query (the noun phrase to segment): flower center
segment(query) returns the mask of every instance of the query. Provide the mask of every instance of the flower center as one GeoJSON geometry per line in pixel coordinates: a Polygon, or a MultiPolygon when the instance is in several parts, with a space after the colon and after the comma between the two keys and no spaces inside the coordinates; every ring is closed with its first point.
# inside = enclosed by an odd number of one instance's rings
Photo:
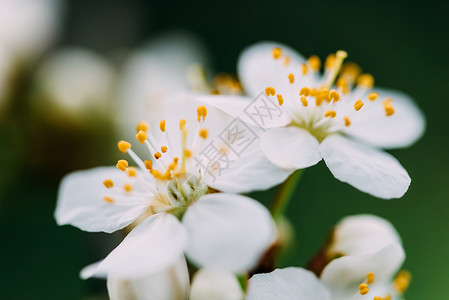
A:
{"type": "Polygon", "coordinates": [[[279,87],[266,87],[265,94],[269,97],[275,97],[278,103],[290,117],[292,121],[291,125],[306,129],[320,141],[329,135],[343,130],[347,127],[356,125],[380,117],[388,117],[394,115],[393,100],[389,98],[381,101],[376,101],[379,97],[378,93],[371,91],[375,82],[371,74],[361,74],[360,68],[354,63],[342,63],[348,54],[344,51],[338,51],[334,54],[329,55],[325,61],[323,73],[321,75],[321,60],[316,56],[311,56],[307,61],[296,68],[290,66],[291,60],[288,56],[284,56],[280,48],[273,48],[272,57],[278,62],[278,74],[284,74],[285,78],[278,82],[279,87]]]}

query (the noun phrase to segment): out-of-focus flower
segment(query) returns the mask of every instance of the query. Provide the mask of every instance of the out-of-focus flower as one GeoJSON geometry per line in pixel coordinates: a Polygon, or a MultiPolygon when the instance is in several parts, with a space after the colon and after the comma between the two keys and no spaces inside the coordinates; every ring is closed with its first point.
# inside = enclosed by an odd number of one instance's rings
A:
{"type": "Polygon", "coordinates": [[[60,29],[59,23],[62,6],[65,1],[61,0],[0,0],[0,46],[9,48],[19,59],[24,59],[33,58],[41,54],[54,40],[60,29]]]}
{"type": "Polygon", "coordinates": [[[247,300],[269,300],[273,299],[282,300],[329,300],[333,299],[330,292],[318,278],[310,271],[301,268],[289,267],[291,268],[277,269],[270,273],[254,275],[249,281],[247,300]]]}
{"type": "Polygon", "coordinates": [[[168,96],[181,91],[191,91],[197,89],[201,90],[205,88],[202,81],[199,77],[203,76],[200,68],[208,68],[209,63],[207,52],[199,39],[191,33],[179,31],[165,34],[152,39],[143,47],[130,54],[124,65],[119,88],[119,108],[117,118],[124,136],[129,136],[134,132],[135,120],[146,120],[153,122],[153,116],[157,116],[156,112],[166,105],[165,100],[168,96]]]}
{"type": "Polygon", "coordinates": [[[100,231],[111,232],[123,228],[139,218],[140,222],[114,251],[92,270],[91,275],[106,274],[113,277],[127,278],[145,276],[167,267],[184,252],[195,265],[222,269],[237,273],[252,269],[275,238],[274,222],[264,206],[249,198],[233,194],[268,188],[284,180],[289,175],[272,164],[261,154],[259,143],[253,143],[240,155],[228,160],[231,150],[223,144],[218,153],[222,162],[229,164],[223,171],[219,164],[204,164],[204,150],[232,119],[218,110],[208,110],[202,105],[190,114],[192,103],[180,98],[178,103],[156,129],[150,129],[148,124],[142,122],[137,125],[137,140],[146,146],[154,159],[143,161],[136,155],[128,142],[122,141],[118,144],[119,150],[130,155],[138,167],[129,167],[127,161],[121,159],[117,164],[117,168],[100,168],[73,173],[65,178],[61,185],[56,213],[58,224],[71,224],[87,231],[100,231]],[[185,119],[175,119],[179,112],[184,112],[185,119]]]}
{"type": "Polygon", "coordinates": [[[189,299],[189,276],[186,262],[184,257],[182,255],[175,264],[160,272],[142,277],[128,280],[109,277],[107,281],[108,292],[110,300],[149,300],[153,299],[164,300],[171,300],[176,299],[178,300],[189,299]]]}
{"type": "Polygon", "coordinates": [[[205,96],[202,100],[253,125],[255,121],[245,110],[252,98],[263,93],[282,109],[283,115],[258,125],[269,129],[261,138],[262,149],[271,162],[285,169],[301,169],[314,165],[323,159],[334,176],[362,191],[380,198],[388,199],[401,197],[407,190],[411,180],[406,171],[393,156],[377,148],[394,148],[410,146],[423,134],[425,124],[423,115],[408,96],[399,92],[381,88],[374,88],[374,78],[368,74],[360,74],[360,68],[354,64],[343,65],[343,61],[347,54],[343,50],[329,56],[324,65],[324,74],[320,75],[321,63],[318,57],[313,56],[307,60],[290,48],[276,43],[260,43],[246,49],[241,55],[238,66],[240,80],[249,97],[235,96],[205,96]]]}
{"type": "Polygon", "coordinates": [[[4,106],[6,105],[6,101],[11,91],[12,82],[14,78],[13,70],[14,70],[13,56],[11,52],[8,48],[0,46],[0,111],[3,111],[4,106]]]}

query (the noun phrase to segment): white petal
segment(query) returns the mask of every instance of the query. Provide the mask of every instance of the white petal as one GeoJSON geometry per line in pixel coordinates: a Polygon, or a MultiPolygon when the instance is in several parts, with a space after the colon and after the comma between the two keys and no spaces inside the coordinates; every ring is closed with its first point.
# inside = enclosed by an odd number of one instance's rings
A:
{"type": "Polygon", "coordinates": [[[243,151],[243,155],[234,159],[227,168],[220,172],[216,172],[215,177],[209,177],[208,185],[211,187],[220,191],[231,193],[246,193],[259,190],[266,190],[284,181],[291,174],[291,170],[283,170],[269,161],[264,154],[260,146],[259,140],[256,140],[250,147],[243,151]]]}
{"type": "Polygon", "coordinates": [[[382,218],[372,215],[356,215],[343,218],[335,227],[330,251],[337,253],[341,253],[345,255],[360,255],[372,253],[378,251],[388,245],[395,243],[401,243],[401,240],[396,230],[390,222],[382,218]]]}
{"type": "MultiPolygon", "coordinates": [[[[255,96],[262,92],[267,87],[273,86],[276,87],[280,85],[280,75],[279,75],[283,62],[282,58],[278,60],[275,60],[272,55],[272,49],[279,46],[282,50],[282,54],[290,58],[290,65],[292,69],[297,68],[306,60],[293,49],[283,44],[272,42],[261,42],[246,48],[241,55],[238,62],[238,71],[239,77],[246,92],[251,96],[255,96]]],[[[285,74],[291,73],[286,70],[285,74]]],[[[284,82],[288,82],[286,77],[284,82]]]]}
{"type": "Polygon", "coordinates": [[[268,159],[276,165],[285,169],[301,169],[315,165],[322,159],[319,150],[319,142],[309,132],[303,129],[291,126],[283,128],[273,128],[264,133],[261,138],[261,146],[268,159]]]}
{"type": "Polygon", "coordinates": [[[202,96],[197,99],[202,102],[206,103],[223,111],[233,117],[238,118],[242,121],[252,126],[263,128],[267,128],[282,127],[290,123],[291,119],[285,111],[283,107],[279,105],[271,99],[263,95],[257,94],[254,98],[234,95],[233,96],[223,95],[202,96]]]}
{"type": "Polygon", "coordinates": [[[301,268],[289,267],[291,268],[277,269],[271,273],[263,274],[257,274],[252,277],[249,282],[249,288],[246,300],[269,300],[273,299],[282,300],[331,300],[331,295],[327,289],[316,277],[312,272],[301,268]]]}
{"type": "Polygon", "coordinates": [[[186,262],[184,256],[181,256],[176,264],[160,272],[139,278],[128,280],[113,278],[108,278],[107,283],[109,296],[111,300],[132,300],[136,299],[143,300],[149,300],[153,299],[164,300],[179,299],[181,300],[188,299],[189,293],[189,276],[186,262]]]}
{"type": "Polygon", "coordinates": [[[189,208],[183,218],[183,222],[189,233],[189,243],[186,253],[188,258],[198,266],[215,268],[237,273],[249,270],[255,266],[263,254],[273,242],[275,237],[275,226],[270,214],[264,206],[256,201],[247,197],[231,194],[216,193],[201,197],[198,202],[189,208]]]}
{"type": "Polygon", "coordinates": [[[321,154],[326,164],[334,176],[341,181],[346,182],[359,190],[377,197],[385,199],[398,198],[402,197],[408,189],[411,180],[407,172],[394,157],[387,153],[363,144],[352,141],[339,135],[333,135],[328,137],[321,143],[320,148],[321,154]]]}
{"type": "Polygon", "coordinates": [[[331,261],[324,269],[320,277],[322,281],[331,291],[336,300],[340,300],[351,299],[358,291],[358,285],[364,282],[368,273],[373,272],[375,277],[375,282],[380,283],[390,282],[392,278],[402,264],[405,258],[405,254],[403,248],[398,244],[392,244],[374,253],[366,255],[350,256],[344,256],[331,261]]]}
{"type": "Polygon", "coordinates": [[[229,272],[211,269],[201,269],[194,275],[191,289],[190,300],[208,300],[212,299],[217,300],[239,300],[243,299],[243,292],[235,275],[229,272]]]}
{"type": "Polygon", "coordinates": [[[162,271],[175,263],[182,254],[187,242],[187,234],[185,229],[182,225],[173,215],[162,213],[147,218],[133,229],[117,248],[114,249],[104,260],[94,267],[89,266],[87,270],[83,270],[81,275],[84,279],[92,276],[101,277],[105,274],[110,278],[129,279],[142,277],[162,271]]]}
{"type": "Polygon", "coordinates": [[[379,112],[384,116],[359,124],[354,124],[354,126],[350,126],[345,130],[348,134],[356,137],[368,143],[378,147],[390,149],[410,146],[414,143],[423,135],[425,127],[425,119],[423,114],[410,97],[402,92],[386,89],[375,88],[374,90],[379,93],[379,101],[388,98],[393,98],[393,105],[395,112],[392,116],[386,117],[383,112],[379,112]]]}
{"type": "Polygon", "coordinates": [[[58,225],[70,224],[86,231],[103,231],[109,233],[123,228],[131,223],[148,208],[148,204],[136,205],[116,205],[105,202],[102,198],[109,192],[103,184],[104,179],[112,179],[117,186],[123,179],[123,173],[114,167],[100,167],[84,171],[78,171],[65,176],[60,186],[55,214],[58,225]]]}

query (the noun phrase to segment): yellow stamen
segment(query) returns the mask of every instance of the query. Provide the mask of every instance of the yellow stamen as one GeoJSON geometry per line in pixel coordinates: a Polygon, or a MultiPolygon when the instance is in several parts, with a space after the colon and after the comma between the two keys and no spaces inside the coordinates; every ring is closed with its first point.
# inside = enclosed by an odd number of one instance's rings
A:
{"type": "Polygon", "coordinates": [[[341,74],[342,78],[343,77],[348,81],[352,83],[354,82],[361,73],[361,69],[357,64],[350,62],[346,62],[348,63],[343,64],[341,74]]]}
{"type": "Polygon", "coordinates": [[[329,54],[326,59],[325,62],[324,67],[325,65],[325,69],[332,69],[335,65],[336,58],[335,54],[329,54]]]}
{"type": "Polygon", "coordinates": [[[281,94],[277,94],[277,97],[279,105],[282,106],[283,102],[284,102],[283,98],[281,94]]]}
{"type": "Polygon", "coordinates": [[[305,96],[301,96],[300,99],[300,100],[304,107],[307,107],[308,106],[308,102],[305,96]]]}
{"type": "Polygon", "coordinates": [[[329,92],[329,97],[330,101],[338,102],[340,99],[340,94],[334,89],[329,92]]]}
{"type": "Polygon", "coordinates": [[[390,116],[394,114],[395,112],[395,111],[392,105],[392,100],[390,97],[383,102],[384,109],[386,114],[386,116],[390,116]]]}
{"type": "Polygon", "coordinates": [[[186,148],[183,152],[184,156],[187,158],[193,157],[192,156],[193,154],[191,150],[187,149],[186,148]]]}
{"type": "Polygon", "coordinates": [[[288,66],[289,65],[291,60],[289,56],[285,56],[283,64],[286,66],[288,66]]]}
{"type": "Polygon", "coordinates": [[[161,148],[161,152],[164,153],[166,153],[168,149],[166,146],[162,146],[161,148]]]}
{"type": "Polygon", "coordinates": [[[375,300],[383,300],[383,298],[379,296],[376,296],[372,299],[375,300]]]}
{"type": "Polygon", "coordinates": [[[136,128],[136,132],[137,132],[141,131],[146,132],[148,131],[150,127],[148,123],[144,121],[140,121],[142,122],[139,122],[136,128]]]}
{"type": "Polygon", "coordinates": [[[125,192],[126,192],[128,193],[132,191],[132,185],[130,184],[125,184],[123,188],[124,188],[125,192]]]}
{"type": "Polygon", "coordinates": [[[408,288],[410,284],[411,280],[411,274],[410,272],[405,270],[401,270],[395,278],[393,283],[396,290],[400,293],[404,293],[408,288]]]}
{"type": "Polygon", "coordinates": [[[201,105],[197,107],[197,118],[199,123],[201,120],[201,116],[203,120],[203,122],[204,122],[207,115],[207,108],[203,105],[201,105]]]}
{"type": "Polygon", "coordinates": [[[368,285],[374,283],[375,279],[375,276],[373,272],[369,272],[371,273],[368,273],[366,277],[367,281],[367,283],[368,285]]]}
{"type": "Polygon", "coordinates": [[[173,162],[169,165],[169,169],[171,170],[175,170],[176,167],[178,163],[178,158],[174,158],[173,162]]]}
{"type": "Polygon", "coordinates": [[[159,159],[162,155],[160,152],[156,152],[154,155],[155,160],[156,159],[159,159]]]}
{"type": "Polygon", "coordinates": [[[114,185],[113,181],[110,179],[106,179],[103,183],[106,188],[108,188],[108,189],[113,187],[114,185]]]}
{"type": "Polygon", "coordinates": [[[276,93],[275,89],[273,88],[275,87],[268,87],[266,88],[265,89],[265,94],[268,96],[274,96],[276,93]]]}
{"type": "Polygon", "coordinates": [[[144,163],[146,169],[151,170],[153,169],[152,162],[151,160],[145,160],[144,163]]]}
{"type": "Polygon", "coordinates": [[[273,58],[275,59],[279,59],[282,53],[282,52],[281,48],[277,47],[275,47],[274,49],[273,47],[272,54],[273,58]]]}
{"type": "Polygon", "coordinates": [[[293,84],[295,80],[294,74],[290,73],[288,76],[288,77],[290,84],[293,84]]]}
{"type": "Polygon", "coordinates": [[[308,63],[311,68],[315,71],[319,71],[321,67],[321,61],[319,57],[315,55],[313,55],[308,58],[308,63]]]}
{"type": "Polygon", "coordinates": [[[165,132],[166,128],[166,122],[165,120],[161,120],[160,123],[160,130],[163,132],[165,132]]]}
{"type": "Polygon", "coordinates": [[[342,77],[340,77],[337,79],[336,86],[342,90],[343,94],[348,94],[349,92],[349,85],[346,79],[342,77]]]}
{"type": "Polygon", "coordinates": [[[357,100],[354,105],[354,109],[357,111],[359,111],[364,105],[364,104],[361,100],[357,100]]]}
{"type": "Polygon", "coordinates": [[[179,128],[180,130],[184,130],[185,129],[186,121],[185,119],[180,119],[179,124],[179,128]]]}
{"type": "Polygon", "coordinates": [[[117,145],[120,152],[125,153],[126,153],[127,150],[131,148],[131,144],[128,142],[122,140],[120,141],[119,141],[117,145]]]}
{"type": "Polygon", "coordinates": [[[303,63],[301,66],[302,74],[305,75],[308,73],[308,69],[307,65],[303,63]]]}
{"type": "Polygon", "coordinates": [[[378,93],[377,92],[373,92],[368,95],[368,99],[371,101],[375,101],[378,97],[378,93]]]}
{"type": "Polygon", "coordinates": [[[308,87],[305,87],[301,88],[301,89],[299,93],[300,96],[306,96],[306,97],[310,95],[310,89],[308,87]]]}
{"type": "Polygon", "coordinates": [[[135,167],[130,167],[129,166],[128,171],[127,173],[129,177],[133,177],[137,176],[137,171],[135,167]]]}
{"type": "Polygon", "coordinates": [[[114,199],[113,199],[110,197],[106,196],[102,199],[106,202],[112,204],[115,202],[114,199]]]}
{"type": "Polygon", "coordinates": [[[336,112],[332,110],[330,110],[326,112],[324,116],[327,117],[333,118],[336,117],[336,112]]]}
{"type": "Polygon", "coordinates": [[[345,125],[346,127],[347,125],[347,127],[351,125],[351,123],[349,117],[346,116],[342,119],[344,119],[345,125]]]}
{"type": "Polygon", "coordinates": [[[152,174],[154,178],[161,180],[165,180],[165,179],[164,175],[160,173],[157,169],[152,169],[150,172],[151,176],[152,174]]]}
{"type": "Polygon", "coordinates": [[[144,144],[147,139],[147,136],[145,132],[141,130],[142,131],[139,131],[136,135],[136,139],[142,144],[144,144]]]}
{"type": "Polygon", "coordinates": [[[369,291],[368,285],[365,283],[363,283],[359,285],[358,288],[360,292],[361,295],[366,295],[369,291]]]}
{"type": "Polygon", "coordinates": [[[208,130],[206,129],[201,129],[199,132],[199,136],[204,139],[206,139],[208,135],[208,130]]]}
{"type": "Polygon", "coordinates": [[[186,149],[187,145],[187,136],[188,132],[185,128],[183,131],[182,129],[182,153],[181,168],[180,172],[181,174],[185,174],[186,172],[186,158],[188,158],[189,157],[187,152],[188,150],[186,149]]]}
{"type": "Polygon", "coordinates": [[[128,167],[129,164],[128,163],[126,160],[119,160],[116,165],[117,168],[122,171],[125,172],[127,167],[128,167]]]}
{"type": "Polygon", "coordinates": [[[330,88],[335,80],[344,60],[348,55],[346,51],[338,50],[340,51],[337,51],[334,59],[332,63],[329,63],[330,67],[327,66],[328,62],[326,59],[326,69],[329,69],[330,71],[329,75],[327,76],[327,80],[325,84],[324,83],[324,87],[330,88]]]}
{"type": "Polygon", "coordinates": [[[368,74],[364,74],[360,75],[357,81],[357,83],[358,85],[363,87],[367,89],[371,89],[374,85],[374,79],[372,75],[368,74]]]}

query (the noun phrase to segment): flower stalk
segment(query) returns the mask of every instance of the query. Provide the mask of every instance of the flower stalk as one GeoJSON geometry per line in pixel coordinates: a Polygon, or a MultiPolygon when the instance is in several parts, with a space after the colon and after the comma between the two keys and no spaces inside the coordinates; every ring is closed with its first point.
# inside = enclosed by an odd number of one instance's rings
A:
{"type": "Polygon", "coordinates": [[[296,187],[305,169],[300,169],[296,171],[279,187],[277,192],[272,203],[270,211],[271,211],[273,217],[276,221],[283,216],[288,205],[296,189],[296,187]]]}

